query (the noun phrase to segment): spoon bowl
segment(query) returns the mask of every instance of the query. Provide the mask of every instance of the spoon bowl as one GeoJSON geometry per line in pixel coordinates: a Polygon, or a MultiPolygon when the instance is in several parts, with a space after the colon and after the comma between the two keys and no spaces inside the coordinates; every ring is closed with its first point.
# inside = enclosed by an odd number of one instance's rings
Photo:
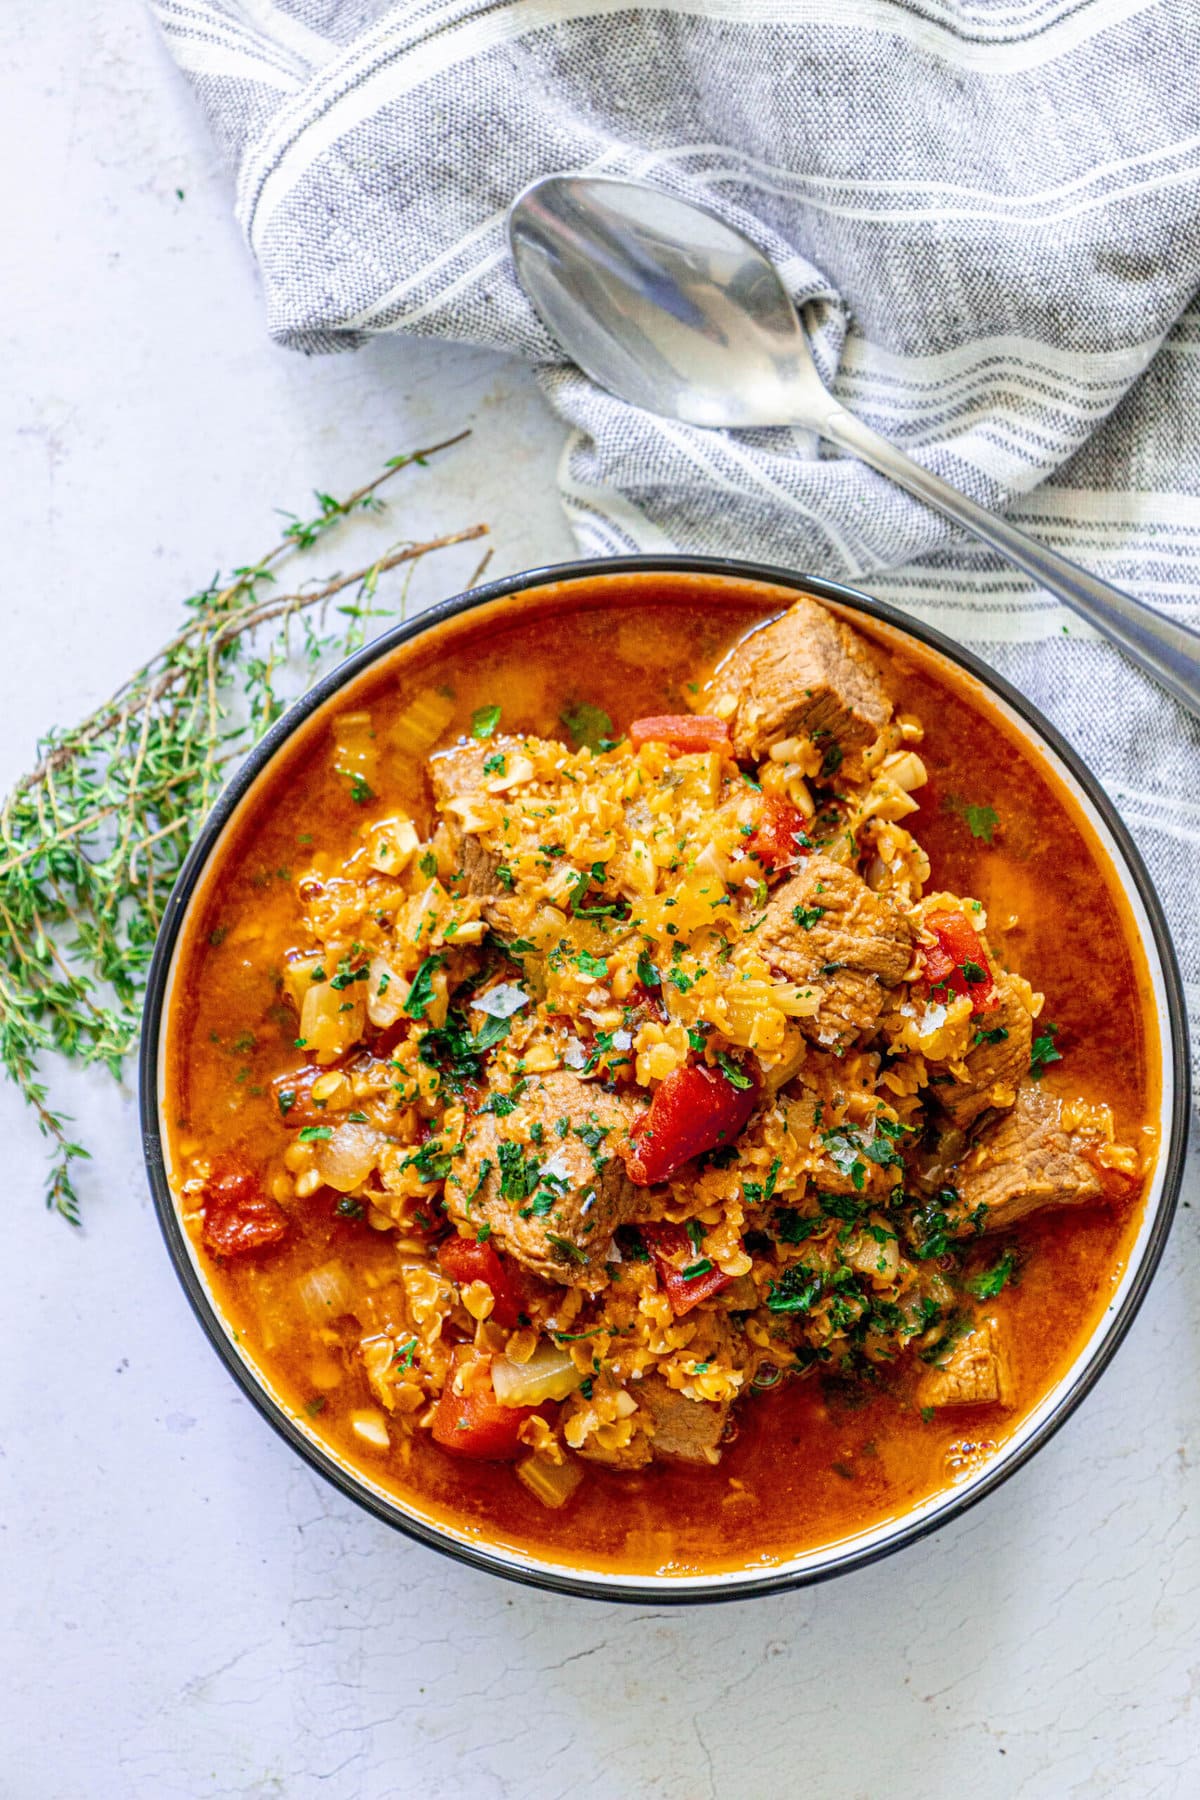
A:
{"type": "Polygon", "coordinates": [[[1112,640],[1191,712],[1200,718],[1200,636],[1086,571],[980,505],[862,423],[831,395],[821,381],[798,313],[774,265],[752,241],[713,213],[649,184],[589,175],[550,175],[529,185],[511,207],[508,232],[518,278],[548,330],[592,381],[642,410],[707,428],[801,427],[812,431],[861,459],[985,543],[1053,593],[1112,640]]]}
{"type": "Polygon", "coordinates": [[[519,278],[547,328],[591,379],[641,409],[706,427],[779,426],[793,422],[802,385],[810,404],[828,401],[794,305],[774,267],[747,239],[720,219],[660,190],[601,177],[551,177],[532,184],[511,210],[511,243],[519,278]]]}

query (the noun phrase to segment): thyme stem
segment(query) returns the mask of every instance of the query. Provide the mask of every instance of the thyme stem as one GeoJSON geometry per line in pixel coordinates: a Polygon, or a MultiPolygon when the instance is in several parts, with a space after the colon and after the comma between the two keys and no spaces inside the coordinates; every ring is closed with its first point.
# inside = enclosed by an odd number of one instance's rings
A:
{"type": "Polygon", "coordinates": [[[51,1148],[46,1204],[75,1224],[80,1216],[72,1165],[89,1154],[49,1101],[40,1066],[50,1052],[84,1065],[99,1063],[117,1078],[139,1034],[141,999],[164,897],[231,761],[243,754],[284,709],[278,681],[297,692],[322,666],[365,642],[367,620],[404,610],[376,604],[380,577],[439,551],[487,535],[483,524],[393,547],[366,566],[287,593],[264,593],[282,562],[309,552],[352,516],[382,510],[378,490],[406,468],[422,467],[469,435],[465,432],[395,459],[343,500],[318,492],[316,512],[306,520],[291,516],[271,550],[186,601],[191,616],[162,649],[77,727],[54,732],[39,746],[36,764],[0,804],[0,1063],[26,1100],[51,1148]],[[332,631],[322,628],[329,603],[352,593],[332,631]],[[304,627],[299,647],[290,638],[296,620],[304,627]]]}

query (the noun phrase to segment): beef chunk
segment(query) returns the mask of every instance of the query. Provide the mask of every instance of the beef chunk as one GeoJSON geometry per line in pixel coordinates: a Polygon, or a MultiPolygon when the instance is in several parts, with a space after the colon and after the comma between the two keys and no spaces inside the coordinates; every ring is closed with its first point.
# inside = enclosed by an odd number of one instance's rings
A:
{"type": "Polygon", "coordinates": [[[477,1116],[467,1129],[464,1152],[445,1185],[447,1210],[455,1221],[470,1226],[488,1225],[497,1248],[548,1280],[593,1290],[604,1283],[603,1261],[615,1228],[645,1214],[649,1196],[630,1182],[616,1147],[626,1136],[634,1113],[628,1104],[564,1070],[528,1080],[514,1111],[499,1119],[490,1113],[477,1116]]]}
{"type": "Polygon", "coordinates": [[[519,743],[514,739],[498,739],[479,744],[461,745],[432,758],[428,766],[436,805],[448,833],[464,891],[481,900],[484,917],[494,926],[503,926],[506,891],[496,875],[502,858],[485,848],[476,834],[465,826],[461,812],[453,803],[469,801],[474,795],[487,800],[484,763],[493,756],[507,753],[519,743]]]}
{"type": "Polygon", "coordinates": [[[734,653],[716,677],[717,705],[731,697],[737,702],[730,721],[736,755],[761,760],[774,744],[793,736],[809,739],[827,750],[827,772],[832,774],[846,756],[869,745],[891,718],[892,706],[872,655],[861,638],[815,600],[803,596],[782,617],[752,635],[734,653]]]}
{"type": "Polygon", "coordinates": [[[966,1128],[987,1108],[1011,1106],[1019,1081],[1029,1071],[1032,1031],[1032,1020],[1016,984],[1005,972],[997,970],[995,978],[1000,1000],[999,1008],[978,1016],[978,1029],[985,1034],[964,1059],[966,1080],[957,1078],[949,1065],[930,1061],[928,1067],[932,1083],[930,1092],[955,1125],[966,1128]],[[1007,1035],[992,1042],[995,1032],[1002,1031],[1007,1035]]]}
{"type": "Polygon", "coordinates": [[[803,859],[796,873],[772,895],[754,942],[767,963],[795,984],[812,987],[821,997],[818,1013],[798,1021],[807,1036],[824,1048],[845,1046],[874,1031],[890,987],[902,980],[912,955],[913,931],[907,919],[888,896],[874,893],[854,871],[818,854],[803,859]]]}
{"type": "Polygon", "coordinates": [[[730,1402],[716,1403],[693,1400],[671,1387],[659,1376],[646,1376],[636,1390],[641,1410],[648,1414],[653,1424],[653,1449],[656,1457],[667,1457],[698,1464],[714,1464],[720,1460],[720,1446],[730,1408],[730,1402]]]}
{"type": "Polygon", "coordinates": [[[918,1401],[921,1405],[937,1407],[992,1404],[1011,1407],[1014,1397],[1014,1387],[1007,1347],[998,1320],[990,1317],[978,1320],[956,1344],[944,1362],[929,1369],[918,1385],[918,1401]]]}
{"type": "Polygon", "coordinates": [[[1020,1086],[1012,1109],[985,1126],[967,1153],[955,1179],[960,1201],[950,1214],[954,1235],[965,1236],[977,1230],[996,1230],[1009,1227],[1032,1212],[1051,1206],[1070,1206],[1096,1200],[1103,1192],[1097,1172],[1081,1155],[1061,1123],[1061,1101],[1029,1080],[1020,1086]]]}

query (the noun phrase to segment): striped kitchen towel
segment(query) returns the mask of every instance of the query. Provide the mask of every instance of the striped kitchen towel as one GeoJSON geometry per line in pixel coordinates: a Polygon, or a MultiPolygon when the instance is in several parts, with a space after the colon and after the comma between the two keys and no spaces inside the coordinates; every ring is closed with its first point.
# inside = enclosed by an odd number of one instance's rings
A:
{"type": "Polygon", "coordinates": [[[803,311],[823,374],[841,400],[939,474],[1180,619],[1200,615],[1200,80],[1199,0],[494,0],[152,0],[167,39],[236,169],[238,217],[262,272],[272,335],[304,351],[351,347],[376,332],[425,333],[505,349],[537,361],[549,400],[570,429],[560,468],[563,500],[585,553],[669,548],[748,555],[857,581],[974,647],[1039,703],[1098,772],[1135,834],[1170,913],[1195,1019],[1200,1016],[1200,735],[1194,722],[1067,612],[876,475],[797,431],[713,432],[657,419],[623,406],[563,363],[518,288],[505,251],[505,208],[526,181],[553,170],[636,175],[697,199],[746,229],[775,257],[803,311]]]}

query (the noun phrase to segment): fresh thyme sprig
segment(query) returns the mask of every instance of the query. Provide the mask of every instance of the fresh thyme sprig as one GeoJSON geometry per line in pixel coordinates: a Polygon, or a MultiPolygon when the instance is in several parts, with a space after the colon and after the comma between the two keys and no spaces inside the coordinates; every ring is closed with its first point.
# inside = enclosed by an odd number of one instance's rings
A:
{"type": "Polygon", "coordinates": [[[420,451],[392,459],[376,477],[343,500],[317,493],[317,512],[306,520],[293,515],[270,552],[189,598],[184,627],[107,702],[75,728],[53,732],[38,747],[39,761],[0,806],[0,1062],[30,1104],[52,1149],[46,1203],[75,1224],[80,1216],[72,1164],[89,1155],[49,1099],[40,1061],[50,1051],[83,1065],[100,1064],[117,1078],[139,1035],[141,996],[163,908],[196,829],[216,796],[230,762],[244,753],[324,664],[360,646],[369,619],[403,611],[406,585],[395,608],[375,605],[380,577],[438,550],[485,535],[482,524],[421,542],[394,545],[367,567],[285,594],[273,589],[280,565],[313,549],[350,516],[382,509],[378,489],[405,468],[422,465],[466,436],[466,432],[420,451]],[[326,617],[333,602],[338,624],[327,630],[326,617]]]}

